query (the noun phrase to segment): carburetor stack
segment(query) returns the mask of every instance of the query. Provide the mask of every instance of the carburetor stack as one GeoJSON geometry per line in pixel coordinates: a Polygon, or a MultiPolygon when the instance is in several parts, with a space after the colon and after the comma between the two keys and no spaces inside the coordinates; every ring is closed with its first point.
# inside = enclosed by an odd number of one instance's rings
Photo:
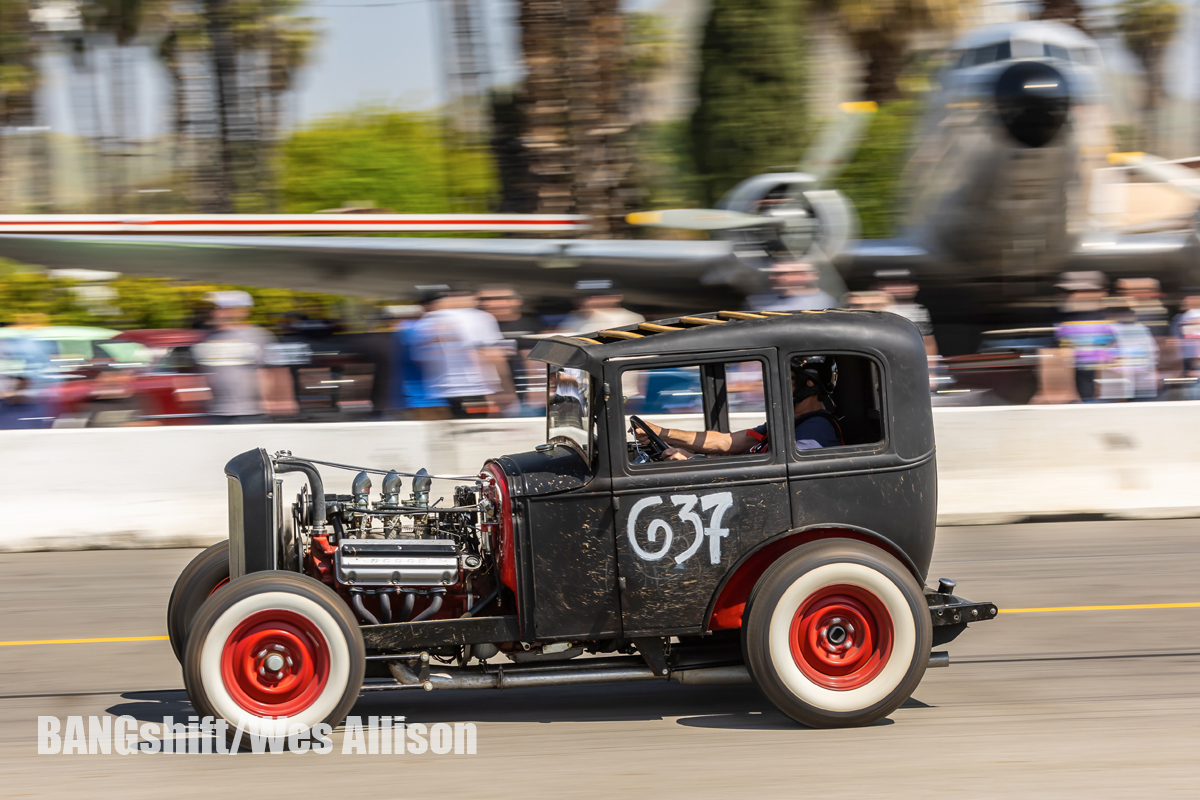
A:
{"type": "MultiPolygon", "coordinates": [[[[348,595],[352,606],[362,620],[375,625],[381,620],[364,604],[364,597],[373,598],[383,622],[429,620],[440,610],[448,592],[466,607],[479,596],[478,579],[492,572],[490,540],[480,532],[479,517],[482,506],[477,501],[478,483],[454,485],[452,506],[441,507],[442,498],[429,502],[434,478],[424,468],[412,476],[411,493],[407,499],[401,500],[403,476],[394,470],[384,474],[378,501],[371,500],[372,480],[366,469],[357,473],[349,495],[325,494],[323,505],[303,490],[293,506],[293,518],[305,572],[333,586],[341,594],[348,595]],[[398,614],[393,614],[390,595],[404,594],[404,603],[398,614]],[[412,616],[418,597],[428,598],[427,608],[412,616]]],[[[285,465],[281,471],[303,471],[314,484],[315,463],[289,457],[276,462],[285,465]]]]}

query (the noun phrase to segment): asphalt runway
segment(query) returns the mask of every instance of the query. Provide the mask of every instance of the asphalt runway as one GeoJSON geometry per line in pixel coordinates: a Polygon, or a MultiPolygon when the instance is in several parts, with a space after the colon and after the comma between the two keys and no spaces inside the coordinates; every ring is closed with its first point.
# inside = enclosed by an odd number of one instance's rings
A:
{"type": "MultiPolygon", "coordinates": [[[[38,756],[35,735],[37,715],[131,715],[150,722],[192,713],[167,641],[0,646],[0,795],[103,797],[516,797],[847,797],[1200,797],[1200,607],[1010,613],[972,627],[950,646],[951,668],[930,670],[912,699],[889,719],[867,729],[822,731],[801,728],[777,712],[751,687],[685,687],[672,683],[495,691],[372,694],[359,702],[353,714],[404,714],[410,722],[476,722],[477,756],[303,754],[38,756]]],[[[1200,519],[1138,522],[1084,522],[942,529],[930,578],[954,577],[964,597],[995,602],[1003,609],[1200,602],[1200,519]]],[[[165,603],[175,577],[196,550],[151,550],[0,554],[0,641],[164,635],[165,603]]]]}

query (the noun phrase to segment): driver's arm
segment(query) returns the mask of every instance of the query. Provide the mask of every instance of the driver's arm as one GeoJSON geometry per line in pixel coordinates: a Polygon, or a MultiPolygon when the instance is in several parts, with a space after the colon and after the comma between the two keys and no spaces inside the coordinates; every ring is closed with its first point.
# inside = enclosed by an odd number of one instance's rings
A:
{"type": "MultiPolygon", "coordinates": [[[[694,453],[700,453],[711,456],[738,455],[748,453],[759,440],[751,436],[748,429],[732,433],[724,433],[713,431],[697,432],[666,428],[647,422],[647,426],[661,437],[666,444],[674,448],[685,448],[694,453]]],[[[635,429],[639,443],[645,444],[648,440],[644,433],[635,429]]]]}

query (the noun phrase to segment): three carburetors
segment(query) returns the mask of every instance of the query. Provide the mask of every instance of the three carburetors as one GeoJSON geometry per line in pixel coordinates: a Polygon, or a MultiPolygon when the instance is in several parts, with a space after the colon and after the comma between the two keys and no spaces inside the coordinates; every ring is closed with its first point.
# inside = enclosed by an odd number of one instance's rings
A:
{"type": "Polygon", "coordinates": [[[406,500],[400,500],[403,476],[394,470],[384,476],[378,501],[371,500],[372,480],[366,471],[359,472],[353,480],[350,495],[325,494],[325,515],[328,526],[314,524],[312,498],[303,490],[293,506],[294,522],[303,539],[321,540],[322,550],[333,550],[334,579],[345,588],[369,591],[440,587],[445,590],[463,583],[465,578],[491,561],[490,540],[480,532],[479,515],[482,508],[477,499],[478,485],[455,485],[452,506],[440,508],[441,498],[430,504],[431,475],[424,468],[412,476],[412,492],[406,500]]]}

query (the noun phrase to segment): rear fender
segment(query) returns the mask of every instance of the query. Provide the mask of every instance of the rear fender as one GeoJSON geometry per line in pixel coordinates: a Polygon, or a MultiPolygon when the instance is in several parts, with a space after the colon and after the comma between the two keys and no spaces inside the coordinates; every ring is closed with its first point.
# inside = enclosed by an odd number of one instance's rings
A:
{"type": "Polygon", "coordinates": [[[811,542],[830,539],[848,539],[876,546],[898,559],[916,578],[919,584],[922,579],[912,560],[894,543],[880,534],[855,526],[836,526],[820,525],[788,531],[764,542],[741,558],[729,572],[714,594],[707,617],[709,631],[740,628],[746,603],[753,588],[769,567],[789,551],[811,542]]]}

